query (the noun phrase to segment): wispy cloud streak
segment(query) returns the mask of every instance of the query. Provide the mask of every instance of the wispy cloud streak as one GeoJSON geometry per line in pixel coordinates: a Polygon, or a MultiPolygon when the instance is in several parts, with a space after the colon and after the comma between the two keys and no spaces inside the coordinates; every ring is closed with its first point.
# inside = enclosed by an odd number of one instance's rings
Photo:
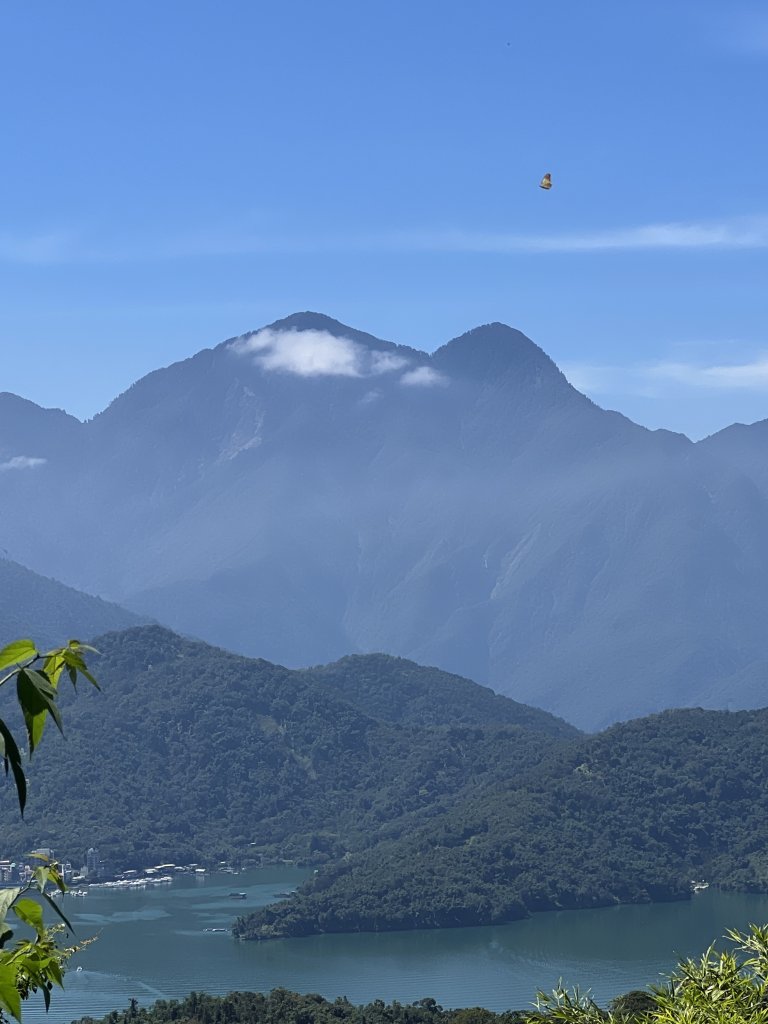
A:
{"type": "Polygon", "coordinates": [[[717,221],[664,222],[616,228],[543,234],[522,232],[482,231],[460,228],[436,229],[416,228],[409,230],[336,235],[331,232],[305,236],[270,232],[204,231],[183,237],[171,235],[138,240],[87,244],[73,236],[53,232],[23,237],[0,233],[0,262],[26,264],[50,264],[165,261],[264,255],[298,255],[420,252],[482,254],[585,254],[609,252],[755,250],[768,248],[768,216],[760,215],[717,221]]]}
{"type": "Polygon", "coordinates": [[[704,365],[681,361],[661,360],[654,363],[624,366],[571,363],[563,365],[562,369],[569,381],[580,391],[594,395],[631,394],[655,397],[678,388],[716,390],[721,392],[748,391],[768,394],[768,352],[757,356],[749,362],[734,364],[720,364],[704,365]]]}
{"type": "Polygon", "coordinates": [[[30,469],[43,465],[48,461],[44,458],[24,456],[15,456],[5,461],[0,463],[0,472],[17,470],[30,469]]]}
{"type": "Polygon", "coordinates": [[[405,233],[389,237],[392,247],[400,245],[404,248],[440,251],[497,253],[580,253],[643,250],[749,249],[768,248],[768,216],[722,222],[670,222],[604,231],[567,233],[548,235],[517,233],[492,233],[457,231],[405,233]]]}

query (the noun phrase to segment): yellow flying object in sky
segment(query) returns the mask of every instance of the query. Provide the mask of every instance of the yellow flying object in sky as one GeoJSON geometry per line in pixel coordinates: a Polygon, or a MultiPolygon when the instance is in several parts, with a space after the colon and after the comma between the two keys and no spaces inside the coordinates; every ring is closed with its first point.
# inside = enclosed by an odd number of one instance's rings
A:
{"type": "Polygon", "coordinates": [[[543,177],[540,183],[539,187],[543,189],[548,190],[552,188],[551,173],[546,173],[543,177]]]}

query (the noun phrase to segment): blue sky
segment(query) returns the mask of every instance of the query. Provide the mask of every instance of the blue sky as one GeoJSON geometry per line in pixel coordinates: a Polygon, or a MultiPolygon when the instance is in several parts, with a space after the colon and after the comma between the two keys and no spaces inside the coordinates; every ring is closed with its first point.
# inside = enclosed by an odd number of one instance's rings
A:
{"type": "Polygon", "coordinates": [[[144,373],[297,310],[315,309],[382,337],[428,350],[480,323],[500,319],[526,332],[595,400],[643,423],[701,436],[729,423],[768,418],[768,149],[764,109],[768,86],[768,7],[764,4],[671,0],[549,0],[355,0],[137,0],[121,3],[8,0],[0,9],[0,110],[3,146],[0,176],[0,388],[87,418],[144,373]],[[554,176],[551,193],[536,187],[545,170],[554,176]]]}

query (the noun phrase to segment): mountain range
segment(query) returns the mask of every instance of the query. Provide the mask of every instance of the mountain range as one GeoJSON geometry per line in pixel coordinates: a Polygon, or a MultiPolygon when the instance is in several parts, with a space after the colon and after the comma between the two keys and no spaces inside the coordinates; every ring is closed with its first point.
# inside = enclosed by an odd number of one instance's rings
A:
{"type": "Polygon", "coordinates": [[[239,652],[298,668],[379,650],[477,680],[523,703],[537,705],[587,729],[669,707],[749,708],[763,705],[768,664],[764,639],[768,592],[768,477],[763,456],[767,425],[735,426],[696,444],[682,435],[640,427],[618,413],[604,410],[573,388],[547,355],[522,333],[499,323],[478,327],[429,354],[372,337],[319,314],[301,312],[144,377],[85,424],[59,410],[44,410],[17,396],[0,394],[0,544],[16,562],[184,632],[239,652]]]}

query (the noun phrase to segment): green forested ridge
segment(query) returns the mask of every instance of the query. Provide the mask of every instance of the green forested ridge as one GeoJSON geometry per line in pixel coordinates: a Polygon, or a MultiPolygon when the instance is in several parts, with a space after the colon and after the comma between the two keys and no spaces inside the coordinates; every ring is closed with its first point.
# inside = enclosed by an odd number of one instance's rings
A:
{"type": "Polygon", "coordinates": [[[347,656],[332,664],[307,670],[308,677],[314,682],[326,687],[334,694],[380,720],[400,724],[427,726],[443,724],[470,725],[504,724],[525,726],[556,737],[573,738],[579,731],[563,720],[537,708],[522,704],[500,695],[488,688],[437,668],[424,667],[406,659],[380,654],[347,656]]]}
{"type": "MultiPolygon", "coordinates": [[[[104,692],[67,703],[67,738],[35,770],[24,824],[16,821],[5,806],[0,811],[4,844],[9,852],[47,844],[73,859],[94,844],[116,869],[165,861],[184,862],[251,858],[261,853],[319,863],[387,837],[396,837],[430,815],[444,813],[459,793],[477,793],[490,778],[500,781],[540,761],[552,740],[546,733],[515,725],[413,726],[381,722],[315,684],[311,671],[295,672],[263,661],[248,659],[183,639],[159,627],[142,627],[98,638],[98,673],[104,692]]],[[[546,729],[569,732],[564,724],[542,713],[546,729]]],[[[483,689],[465,681],[467,701],[483,689]]]]}
{"type": "Polygon", "coordinates": [[[523,775],[510,775],[502,784],[494,781],[403,836],[354,853],[343,861],[324,866],[293,898],[238,920],[235,932],[244,939],[320,932],[454,926],[507,921],[535,910],[600,906],[613,903],[686,898],[693,878],[732,888],[768,891],[768,711],[730,713],[688,710],[665,713],[613,727],[604,733],[552,749],[540,764],[523,775]]]}

